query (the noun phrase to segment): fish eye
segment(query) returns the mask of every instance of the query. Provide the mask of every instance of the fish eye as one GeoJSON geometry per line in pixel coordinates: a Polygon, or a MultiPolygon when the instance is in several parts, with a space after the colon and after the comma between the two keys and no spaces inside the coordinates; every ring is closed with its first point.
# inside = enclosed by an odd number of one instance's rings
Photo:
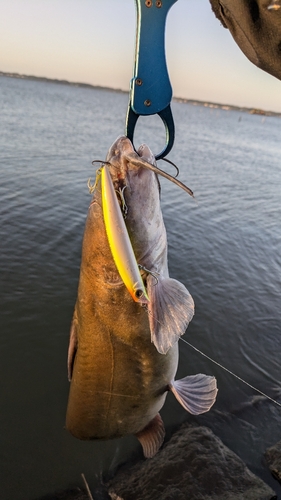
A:
{"type": "Polygon", "coordinates": [[[140,289],[137,289],[135,292],[136,299],[137,297],[138,299],[142,297],[143,293],[144,292],[140,289]]]}

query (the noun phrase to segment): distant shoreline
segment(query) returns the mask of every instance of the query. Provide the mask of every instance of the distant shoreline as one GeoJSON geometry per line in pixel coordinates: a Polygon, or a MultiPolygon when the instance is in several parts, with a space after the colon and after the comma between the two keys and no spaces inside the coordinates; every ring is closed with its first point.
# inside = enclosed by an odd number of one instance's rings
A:
{"type": "MultiPolygon", "coordinates": [[[[217,109],[245,112],[251,114],[256,114],[266,116],[281,117],[281,112],[266,111],[261,109],[255,108],[244,107],[226,104],[217,103],[178,97],[173,97],[174,102],[193,104],[191,105],[208,107],[213,109],[217,109]]],[[[107,91],[111,91],[128,94],[128,91],[123,90],[109,87],[89,84],[85,83],[77,82],[72,82],[67,80],[53,79],[45,77],[40,77],[29,75],[21,74],[17,73],[5,72],[0,71],[0,77],[2,76],[11,78],[24,79],[36,81],[46,82],[85,88],[96,89],[107,91]]]]}
{"type": "Polygon", "coordinates": [[[113,91],[122,93],[126,93],[128,92],[121,89],[117,89],[103,86],[94,85],[85,83],[76,82],[72,82],[67,80],[53,79],[45,77],[40,77],[29,75],[14,73],[4,72],[0,71],[0,76],[8,77],[12,78],[32,80],[37,81],[67,85],[71,86],[88,88],[104,90],[109,91],[113,91]]]}

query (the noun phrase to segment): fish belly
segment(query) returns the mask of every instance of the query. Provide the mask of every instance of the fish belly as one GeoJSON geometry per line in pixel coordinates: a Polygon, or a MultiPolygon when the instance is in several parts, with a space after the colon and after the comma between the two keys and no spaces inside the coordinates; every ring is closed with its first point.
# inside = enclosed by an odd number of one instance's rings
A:
{"type": "Polygon", "coordinates": [[[178,347],[172,348],[166,356],[159,354],[150,340],[142,342],[138,336],[133,344],[125,342],[114,335],[114,330],[105,329],[100,329],[98,334],[92,335],[92,341],[84,344],[81,342],[76,355],[70,389],[66,420],[66,427],[74,436],[80,439],[109,439],[139,432],[150,422],[163,406],[167,392],[167,386],[174,377],[178,361],[178,347]]]}

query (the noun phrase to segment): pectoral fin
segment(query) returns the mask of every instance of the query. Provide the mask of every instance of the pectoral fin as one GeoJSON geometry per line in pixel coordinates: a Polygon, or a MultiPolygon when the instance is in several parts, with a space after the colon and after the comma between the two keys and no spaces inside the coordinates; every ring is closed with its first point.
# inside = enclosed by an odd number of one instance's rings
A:
{"type": "Polygon", "coordinates": [[[194,302],[190,294],[183,284],[174,279],[168,278],[159,278],[157,283],[155,283],[155,278],[149,274],[147,279],[148,295],[150,299],[148,306],[149,321],[151,334],[151,340],[154,344],[157,350],[162,354],[166,354],[170,347],[174,345],[178,340],[180,336],[184,334],[186,329],[194,314],[194,302]]]}
{"type": "Polygon", "coordinates": [[[68,352],[68,358],[67,362],[68,372],[68,380],[71,381],[74,362],[75,356],[77,349],[78,342],[77,333],[77,322],[76,311],[74,311],[74,313],[71,325],[70,332],[70,336],[68,352]]]}
{"type": "Polygon", "coordinates": [[[136,436],[140,442],[142,446],[144,455],[147,458],[152,458],[158,451],[163,443],[165,435],[165,431],[164,424],[161,417],[159,412],[149,423],[144,429],[136,434],[136,436]]]}
{"type": "Polygon", "coordinates": [[[215,402],[217,393],[218,391],[215,377],[202,374],[196,374],[198,375],[188,376],[180,380],[174,381],[170,384],[169,388],[172,391],[176,398],[185,409],[192,414],[197,415],[209,411],[215,402]]]}

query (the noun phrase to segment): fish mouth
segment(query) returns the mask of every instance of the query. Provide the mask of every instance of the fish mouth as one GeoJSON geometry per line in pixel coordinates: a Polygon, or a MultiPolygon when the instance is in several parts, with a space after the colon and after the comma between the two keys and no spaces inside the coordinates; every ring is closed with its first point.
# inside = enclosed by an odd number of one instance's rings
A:
{"type": "Polygon", "coordinates": [[[152,171],[156,174],[166,178],[187,192],[190,196],[194,197],[192,190],[176,178],[167,173],[158,167],[154,156],[150,149],[147,145],[143,144],[135,151],[132,142],[125,136],[119,136],[110,148],[105,161],[110,164],[110,170],[114,184],[118,183],[118,189],[122,189],[126,184],[125,180],[127,175],[128,169],[132,169],[132,167],[138,170],[145,169],[152,171]]]}

